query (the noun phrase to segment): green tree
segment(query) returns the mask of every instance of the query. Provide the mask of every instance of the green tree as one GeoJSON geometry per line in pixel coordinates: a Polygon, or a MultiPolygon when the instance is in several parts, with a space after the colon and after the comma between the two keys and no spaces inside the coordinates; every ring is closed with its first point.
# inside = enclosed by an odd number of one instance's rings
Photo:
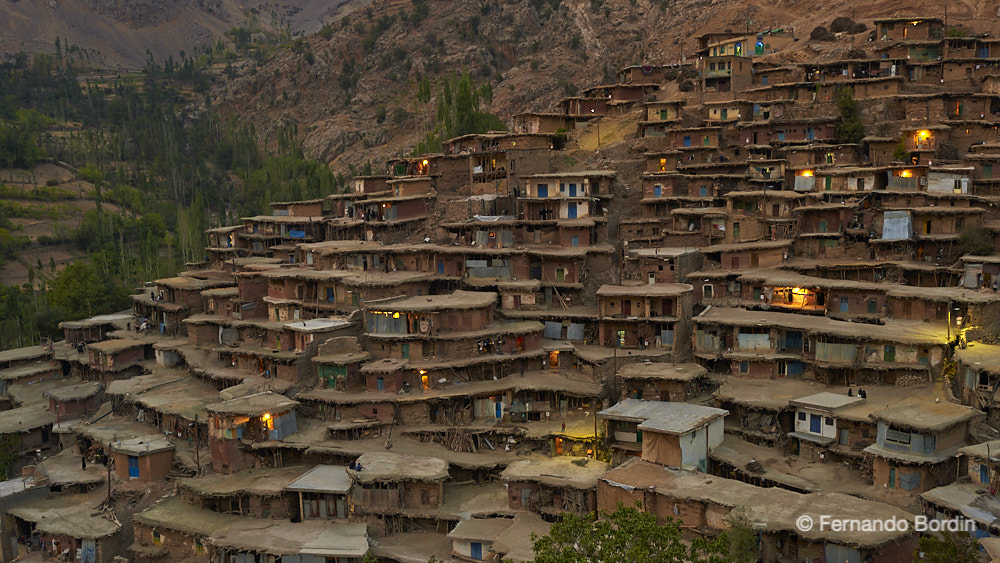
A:
{"type": "Polygon", "coordinates": [[[585,562],[614,563],[656,561],[663,562],[722,562],[728,560],[725,535],[709,540],[698,538],[687,544],[683,541],[679,525],[671,518],[659,526],[655,515],[633,508],[627,508],[620,505],[614,513],[602,512],[599,517],[592,515],[586,516],[564,513],[558,522],[553,525],[548,535],[534,538],[535,563],[568,563],[585,562]]]}
{"type": "Polygon", "coordinates": [[[4,436],[0,437],[0,478],[5,480],[9,478],[12,469],[19,456],[18,448],[19,446],[19,439],[17,434],[9,434],[4,436]]]}
{"type": "Polygon", "coordinates": [[[836,127],[835,133],[839,143],[846,144],[859,144],[865,135],[864,130],[864,124],[861,118],[858,103],[853,97],[853,90],[848,87],[839,88],[838,95],[838,105],[841,115],[840,120],[836,127]]]}
{"type": "Polygon", "coordinates": [[[992,232],[983,226],[972,226],[965,229],[961,234],[958,243],[958,247],[964,254],[981,255],[986,255],[994,253],[995,238],[992,232]]]}
{"type": "Polygon", "coordinates": [[[930,535],[921,537],[918,542],[917,551],[914,555],[915,559],[930,563],[977,563],[981,561],[979,554],[979,544],[976,538],[967,532],[949,532],[945,531],[938,535],[930,535]]]}
{"type": "Polygon", "coordinates": [[[904,162],[908,160],[908,154],[904,140],[901,138],[898,142],[893,151],[893,160],[899,162],[904,162]]]}
{"type": "Polygon", "coordinates": [[[49,299],[51,304],[63,310],[72,319],[82,318],[98,314],[114,312],[127,306],[127,294],[123,287],[112,277],[103,272],[92,262],[72,262],[50,282],[49,299]]]}
{"type": "Polygon", "coordinates": [[[758,534],[753,516],[749,509],[744,506],[738,506],[732,510],[726,519],[730,526],[725,535],[729,560],[735,563],[754,563],[759,560],[759,553],[758,534]]]}

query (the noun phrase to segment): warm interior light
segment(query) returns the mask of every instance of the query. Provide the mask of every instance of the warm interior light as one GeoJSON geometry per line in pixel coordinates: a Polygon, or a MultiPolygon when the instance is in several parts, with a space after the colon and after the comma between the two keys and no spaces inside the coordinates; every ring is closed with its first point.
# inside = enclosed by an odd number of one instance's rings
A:
{"type": "Polygon", "coordinates": [[[902,177],[907,178],[912,177],[912,172],[909,170],[903,170],[899,173],[900,177],[902,177]]]}
{"type": "Polygon", "coordinates": [[[917,133],[918,137],[922,139],[925,139],[931,136],[931,132],[928,130],[919,130],[917,133]]]}
{"type": "Polygon", "coordinates": [[[807,177],[811,177],[815,174],[813,170],[802,170],[800,175],[803,176],[807,177]]]}

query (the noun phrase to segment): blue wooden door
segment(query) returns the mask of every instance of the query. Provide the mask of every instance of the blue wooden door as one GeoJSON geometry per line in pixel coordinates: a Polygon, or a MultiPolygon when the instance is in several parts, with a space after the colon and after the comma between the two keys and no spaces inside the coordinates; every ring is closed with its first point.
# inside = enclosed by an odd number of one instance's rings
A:
{"type": "Polygon", "coordinates": [[[981,484],[990,484],[989,473],[989,468],[985,463],[980,466],[980,480],[981,484]]]}
{"type": "Polygon", "coordinates": [[[569,202],[567,208],[567,214],[568,218],[573,219],[577,218],[577,202],[569,202]]]}
{"type": "Polygon", "coordinates": [[[821,427],[822,417],[818,415],[814,414],[810,414],[810,432],[817,434],[821,434],[821,427]]]}
{"type": "Polygon", "coordinates": [[[470,554],[472,559],[478,560],[482,560],[482,544],[477,542],[471,542],[471,552],[470,554]]]}
{"type": "Polygon", "coordinates": [[[570,183],[569,186],[569,196],[574,198],[577,194],[577,185],[574,183],[570,183]]]}
{"type": "Polygon", "coordinates": [[[537,197],[542,198],[548,198],[548,188],[546,184],[537,184],[537,197]]]}
{"type": "Polygon", "coordinates": [[[127,460],[128,464],[128,474],[130,478],[137,478],[140,476],[139,471],[138,459],[137,456],[128,456],[127,460]]]}

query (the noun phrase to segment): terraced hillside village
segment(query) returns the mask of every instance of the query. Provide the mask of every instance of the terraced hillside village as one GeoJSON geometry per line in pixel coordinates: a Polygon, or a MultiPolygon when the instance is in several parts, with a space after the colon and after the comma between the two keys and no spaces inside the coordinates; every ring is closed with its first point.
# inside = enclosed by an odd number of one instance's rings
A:
{"type": "MultiPolygon", "coordinates": [[[[259,64],[247,58],[205,92],[185,93],[199,112],[210,107],[255,123],[260,142],[288,157],[297,150],[324,161],[324,185],[308,198],[268,202],[266,212],[178,214],[188,243],[201,215],[211,215],[204,242],[179,272],[152,279],[128,294],[129,308],[60,323],[62,341],[0,351],[0,466],[9,478],[0,485],[0,561],[115,561],[532,561],[547,547],[532,542],[572,520],[634,508],[719,561],[910,561],[935,549],[960,562],[1000,553],[998,478],[1000,353],[1000,175],[1000,42],[972,22],[977,6],[965,13],[829,19],[824,26],[708,26],[693,18],[691,45],[613,68],[581,70],[572,87],[527,89],[561,71],[530,62],[494,70],[409,81],[387,77],[397,63],[387,37],[348,25],[331,25],[259,64]],[[803,517],[906,522],[907,526],[846,531],[803,526],[803,517]],[[364,59],[389,52],[387,67],[366,77],[343,63],[353,48],[364,59]],[[961,522],[969,536],[923,534],[915,523],[925,519],[961,522]],[[344,40],[341,53],[313,48],[339,36],[374,37],[370,49],[344,40]]],[[[104,176],[51,164],[52,189],[79,182],[76,202],[104,176]]],[[[553,27],[560,14],[627,21],[600,3],[560,5],[549,4],[553,27]]],[[[413,25],[420,3],[377,6],[412,11],[383,27],[413,25]]],[[[579,561],[596,556],[579,540],[566,547],[579,561]]],[[[220,167],[233,186],[247,187],[251,177],[220,167]]],[[[21,197],[50,183],[22,176],[21,197]]],[[[483,13],[484,34],[507,6],[483,13]]]]}

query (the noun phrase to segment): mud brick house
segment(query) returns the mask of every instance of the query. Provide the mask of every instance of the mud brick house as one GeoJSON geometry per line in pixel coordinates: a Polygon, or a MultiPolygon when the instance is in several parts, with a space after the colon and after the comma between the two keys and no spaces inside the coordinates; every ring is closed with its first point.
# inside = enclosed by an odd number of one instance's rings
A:
{"type": "Polygon", "coordinates": [[[168,439],[161,435],[150,435],[141,437],[115,441],[110,444],[116,474],[122,480],[158,481],[168,476],[173,469],[175,447],[168,439]]]}
{"type": "Polygon", "coordinates": [[[64,495],[30,501],[7,510],[7,515],[12,518],[21,535],[33,539],[35,545],[40,545],[44,557],[56,560],[65,551],[71,554],[80,553],[79,561],[86,563],[112,563],[122,548],[121,525],[99,513],[99,505],[106,499],[106,493],[64,495]]]}
{"type": "Polygon", "coordinates": [[[351,493],[351,510],[354,515],[372,522],[375,515],[400,515],[408,513],[415,515],[431,513],[443,504],[444,487],[443,482],[449,478],[448,463],[442,459],[389,452],[368,452],[356,459],[361,470],[347,470],[354,483],[351,493]]]}
{"type": "Polygon", "coordinates": [[[683,116],[683,108],[686,104],[686,100],[664,100],[660,101],[654,101],[643,104],[644,110],[644,122],[677,122],[681,120],[683,116]]]}
{"type": "Polygon", "coordinates": [[[940,369],[947,349],[947,339],[942,327],[888,320],[882,325],[862,324],[800,314],[713,307],[694,318],[694,356],[706,365],[722,367],[728,364],[730,373],[736,376],[762,378],[810,376],[830,384],[888,384],[929,381],[940,369]]]}
{"type": "Polygon", "coordinates": [[[803,195],[794,191],[765,190],[763,191],[733,191],[725,195],[727,202],[727,216],[726,243],[736,243],[754,241],[765,239],[788,239],[795,236],[797,229],[797,223],[792,211],[806,199],[803,195]]]}
{"type": "Polygon", "coordinates": [[[10,388],[15,387],[33,385],[48,381],[57,380],[63,378],[63,370],[60,365],[48,360],[28,362],[21,363],[14,367],[0,369],[0,393],[7,394],[10,388]]]}
{"type": "Polygon", "coordinates": [[[700,365],[692,363],[638,362],[628,364],[619,369],[617,376],[622,380],[622,391],[621,398],[682,402],[689,400],[699,395],[708,388],[708,371],[700,365]]]}
{"type": "Polygon", "coordinates": [[[529,510],[545,515],[556,515],[562,512],[572,512],[583,515],[595,511],[597,506],[596,492],[598,478],[610,468],[608,464],[597,460],[564,456],[550,458],[521,460],[511,463],[501,474],[507,491],[508,505],[511,510],[529,510]]]}
{"type": "Polygon", "coordinates": [[[720,123],[734,123],[742,119],[746,116],[752,116],[752,102],[741,100],[727,100],[716,102],[706,102],[703,106],[707,113],[706,122],[711,124],[720,123]]]}
{"type": "Polygon", "coordinates": [[[239,296],[239,291],[237,287],[225,287],[216,289],[204,290],[201,294],[205,304],[205,311],[211,315],[218,315],[232,318],[234,310],[234,300],[238,300],[239,296]]]}
{"type": "Polygon", "coordinates": [[[622,106],[627,106],[641,99],[646,95],[661,89],[659,84],[645,83],[617,83],[594,86],[583,91],[584,96],[590,98],[598,97],[608,100],[609,107],[622,106]]]}
{"type": "Polygon", "coordinates": [[[710,55],[697,59],[696,66],[702,77],[702,89],[704,101],[716,101],[724,99],[732,99],[735,92],[739,92],[750,87],[752,82],[752,62],[749,57],[733,55],[720,55],[714,56],[710,55]]]}
{"type": "Polygon", "coordinates": [[[319,199],[285,202],[272,202],[269,204],[272,209],[272,215],[277,216],[304,217],[316,217],[324,215],[323,205],[326,200],[324,197],[319,199]]]}
{"type": "Polygon", "coordinates": [[[288,519],[300,513],[292,494],[286,494],[286,486],[303,476],[311,468],[304,466],[292,466],[279,468],[259,468],[245,469],[229,475],[210,475],[178,479],[179,494],[188,503],[218,512],[247,517],[275,519],[288,519]]]}
{"type": "Polygon", "coordinates": [[[643,510],[657,515],[658,520],[675,519],[685,528],[696,530],[702,534],[714,534],[728,527],[726,516],[735,508],[741,506],[751,507],[752,513],[767,514],[766,522],[758,528],[761,558],[765,560],[800,560],[825,558],[829,560],[870,560],[874,562],[889,562],[910,558],[916,547],[917,537],[911,524],[906,530],[869,532],[818,530],[818,526],[803,532],[794,524],[801,515],[825,514],[837,519],[897,519],[912,522],[911,514],[893,506],[838,493],[826,492],[803,494],[777,488],[763,488],[730,479],[723,479],[701,473],[667,468],[642,460],[634,459],[606,473],[600,480],[598,487],[598,509],[614,511],[619,503],[629,506],[641,503],[643,510]]]}
{"type": "MultiPolygon", "coordinates": [[[[768,240],[727,244],[719,244],[702,248],[701,251],[705,258],[706,269],[719,269],[740,270],[780,266],[787,259],[793,240],[768,240]]],[[[741,225],[738,221],[732,224],[733,238],[738,238],[741,225]]]]}
{"type": "Polygon", "coordinates": [[[813,443],[823,447],[839,441],[847,444],[847,428],[838,429],[836,415],[838,411],[865,401],[863,397],[827,392],[822,392],[790,401],[790,405],[795,407],[794,431],[787,435],[800,441],[800,453],[803,449],[802,443],[813,443]]]}
{"type": "MultiPolygon", "coordinates": [[[[990,491],[994,489],[996,483],[983,483],[973,480],[973,482],[959,482],[935,488],[922,493],[920,497],[923,514],[930,519],[942,519],[960,518],[970,520],[975,528],[970,532],[976,537],[981,537],[984,542],[1000,533],[1000,526],[993,515],[1000,511],[1000,503],[990,491]]],[[[987,551],[989,558],[995,558],[994,552],[987,551]]]]}
{"type": "Polygon", "coordinates": [[[686,403],[677,403],[626,399],[598,413],[598,418],[606,422],[606,434],[611,440],[612,457],[620,463],[630,457],[639,455],[656,463],[678,467],[697,467],[706,471],[708,450],[721,443],[723,432],[723,418],[729,411],[686,403]]]}
{"type": "Polygon", "coordinates": [[[0,369],[6,369],[22,365],[36,362],[50,357],[49,351],[40,346],[29,346],[25,347],[0,351],[0,369]]]}
{"type": "MultiPolygon", "coordinates": [[[[670,130],[668,137],[669,148],[686,152],[692,149],[709,149],[716,152],[722,145],[722,128],[718,126],[702,127],[674,128],[670,130]]],[[[687,157],[689,161],[693,155],[687,157]]],[[[682,163],[686,160],[682,157],[682,163]]]]}
{"type": "Polygon", "coordinates": [[[693,287],[687,284],[657,284],[635,285],[603,285],[596,292],[599,302],[599,341],[620,348],[664,348],[672,351],[675,357],[685,356],[690,338],[690,328],[687,321],[691,314],[693,287]]]}
{"type": "Polygon", "coordinates": [[[140,340],[130,339],[116,339],[88,344],[87,349],[89,359],[84,374],[84,379],[107,381],[115,379],[125,379],[139,374],[142,370],[141,364],[146,358],[146,343],[140,340]]]}
{"type": "Polygon", "coordinates": [[[967,255],[960,258],[963,264],[964,270],[964,274],[962,284],[965,288],[972,289],[979,289],[985,287],[992,287],[994,279],[1000,278],[1000,257],[994,256],[987,256],[967,255]]]}
{"type": "MultiPolygon", "coordinates": [[[[446,295],[404,298],[367,303],[364,310],[365,337],[371,342],[369,349],[376,359],[394,359],[406,364],[407,370],[380,376],[386,389],[399,389],[405,386],[427,390],[439,384],[440,378],[451,379],[447,372],[458,366],[470,368],[470,375],[480,371],[482,377],[495,375],[496,366],[525,360],[542,356],[541,339],[544,326],[537,321],[520,321],[502,322],[494,320],[497,293],[457,291],[446,295]]],[[[377,378],[369,377],[369,387],[374,389],[373,383],[377,378]]]]}
{"type": "Polygon", "coordinates": [[[100,315],[77,321],[64,321],[58,324],[58,328],[63,331],[64,341],[68,344],[74,345],[105,340],[111,332],[127,328],[134,319],[130,311],[105,315],[100,315]]]}
{"type": "Polygon", "coordinates": [[[959,477],[958,482],[936,488],[921,494],[921,502],[924,514],[932,518],[944,518],[964,517],[976,522],[975,536],[996,535],[1000,532],[1000,526],[993,515],[1000,511],[1000,504],[994,494],[1000,479],[998,471],[996,451],[1000,451],[1000,441],[995,440],[959,448],[958,453],[961,459],[967,460],[967,474],[959,477]]]}
{"type": "Polygon", "coordinates": [[[791,46],[795,41],[793,29],[783,29],[765,30],[755,33],[713,33],[704,35],[698,38],[698,54],[711,57],[729,55],[751,57],[774,53],[791,46]]]}
{"type": "Polygon", "coordinates": [[[240,450],[240,444],[279,440],[297,431],[297,422],[294,410],[298,403],[279,394],[271,392],[264,392],[208,405],[209,419],[209,442],[213,467],[219,473],[230,473],[245,466],[246,462],[240,450]]]}
{"type": "Polygon", "coordinates": [[[299,516],[300,521],[312,519],[346,519],[348,514],[348,498],[353,482],[348,475],[346,466],[318,465],[285,486],[285,490],[298,497],[299,516]]]}
{"type": "Polygon", "coordinates": [[[42,405],[29,405],[15,408],[0,412],[0,436],[12,439],[16,445],[15,450],[18,454],[10,470],[13,474],[36,459],[36,450],[48,450],[55,442],[52,432],[53,425],[57,418],[42,405]]]}
{"type": "Polygon", "coordinates": [[[934,402],[927,400],[914,400],[904,404],[897,405],[870,415],[878,424],[878,435],[876,443],[863,450],[872,457],[874,485],[878,487],[898,488],[907,491],[913,491],[918,494],[954,481],[958,474],[958,461],[956,457],[958,449],[967,445],[970,421],[984,414],[974,409],[945,402],[934,402]]]}
{"type": "Polygon", "coordinates": [[[565,130],[571,130],[575,128],[575,120],[570,119],[563,113],[529,113],[518,113],[512,116],[512,132],[523,134],[557,133],[560,129],[565,130]]]}
{"type": "Polygon", "coordinates": [[[368,175],[366,176],[355,176],[351,181],[351,186],[354,193],[360,194],[381,193],[387,191],[387,181],[393,176],[387,175],[368,175]]]}
{"type": "Polygon", "coordinates": [[[325,235],[324,219],[323,215],[311,216],[265,215],[243,218],[244,230],[237,235],[246,241],[251,251],[251,255],[268,257],[271,247],[284,243],[309,242],[323,239],[325,235]]]}
{"type": "Polygon", "coordinates": [[[369,352],[359,349],[357,336],[341,336],[331,338],[320,344],[317,349],[317,355],[310,360],[316,367],[318,385],[322,388],[344,390],[360,385],[363,380],[358,373],[362,364],[370,360],[372,356],[369,352]]]}
{"type": "Polygon", "coordinates": [[[884,175],[878,168],[844,166],[817,168],[810,173],[810,169],[800,169],[795,171],[794,180],[799,191],[823,192],[866,192],[883,189],[885,185],[884,175]]]}
{"type": "Polygon", "coordinates": [[[573,118],[588,118],[599,117],[610,113],[611,109],[609,101],[606,97],[568,97],[560,100],[559,105],[562,111],[563,115],[573,118]]]}
{"type": "Polygon", "coordinates": [[[650,242],[658,242],[663,245],[702,246],[723,241],[726,235],[726,213],[724,207],[688,207],[670,210],[670,221],[661,231],[662,235],[650,242]]]}
{"type": "Polygon", "coordinates": [[[769,158],[765,155],[760,155],[760,157],[747,161],[749,180],[754,189],[773,190],[784,190],[787,163],[786,159],[769,158]]]}
{"type": "Polygon", "coordinates": [[[844,255],[842,244],[848,231],[860,227],[855,206],[848,203],[816,203],[818,204],[800,206],[793,211],[798,217],[798,229],[792,249],[796,254],[821,258],[844,255]]]}
{"type": "Polygon", "coordinates": [[[963,403],[986,413],[988,422],[1000,421],[1000,405],[995,398],[1000,378],[1000,346],[991,345],[980,342],[969,343],[967,347],[955,349],[954,357],[957,362],[957,375],[954,379],[954,393],[963,403]]]}
{"type": "Polygon", "coordinates": [[[300,561],[304,563],[324,563],[331,560],[348,563],[361,563],[368,551],[369,545],[366,529],[363,524],[321,521],[317,520],[298,523],[287,521],[271,521],[265,524],[250,519],[250,524],[245,526],[238,524],[229,526],[215,533],[211,538],[210,556],[212,560],[244,561],[257,559],[273,561],[300,561]]]}
{"type": "Polygon", "coordinates": [[[547,174],[536,174],[524,177],[525,193],[519,200],[524,220],[571,219],[602,216],[603,212],[600,206],[600,199],[611,196],[611,191],[616,172],[607,170],[598,170],[547,174]]]}
{"type": "Polygon", "coordinates": [[[679,71],[680,65],[658,64],[643,64],[641,65],[629,65],[620,69],[618,73],[619,82],[623,84],[635,83],[644,84],[661,84],[667,80],[666,77],[679,71]]]}
{"type": "Polygon", "coordinates": [[[251,255],[251,243],[245,238],[238,235],[245,230],[245,225],[234,225],[205,230],[208,240],[206,250],[209,266],[215,268],[221,268],[226,261],[231,259],[251,255]]]}
{"type": "Polygon", "coordinates": [[[209,561],[209,539],[211,535],[226,527],[244,521],[241,517],[234,514],[218,512],[187,503],[180,496],[174,496],[143,511],[136,514],[133,518],[134,529],[133,533],[134,541],[129,550],[142,560],[162,561],[187,559],[193,561],[209,561]]]}
{"type": "Polygon", "coordinates": [[[44,392],[43,396],[48,399],[48,409],[56,416],[59,421],[73,420],[78,419],[96,411],[100,403],[101,393],[104,388],[100,382],[85,382],[72,385],[64,386],[44,392]]]}
{"type": "Polygon", "coordinates": [[[473,518],[460,521],[447,536],[451,541],[451,557],[461,561],[511,561],[517,563],[531,561],[534,556],[531,546],[534,538],[549,534],[551,525],[535,515],[528,513],[519,513],[513,518],[473,518]]]}
{"type": "Polygon", "coordinates": [[[153,330],[163,334],[185,336],[183,320],[187,316],[204,312],[204,301],[200,292],[210,289],[233,286],[234,282],[220,279],[202,279],[185,276],[178,277],[156,280],[149,290],[131,296],[134,314],[141,322],[144,318],[148,325],[147,330],[153,330]]]}
{"type": "Polygon", "coordinates": [[[691,272],[701,269],[703,257],[696,247],[654,247],[652,248],[629,249],[625,258],[624,273],[624,279],[637,280],[652,284],[657,283],[672,283],[683,282],[691,272]]]}
{"type": "Polygon", "coordinates": [[[941,19],[934,17],[899,17],[893,18],[876,19],[874,23],[876,30],[876,39],[880,41],[894,42],[905,41],[935,40],[943,38],[945,34],[944,23],[941,19]]]}

